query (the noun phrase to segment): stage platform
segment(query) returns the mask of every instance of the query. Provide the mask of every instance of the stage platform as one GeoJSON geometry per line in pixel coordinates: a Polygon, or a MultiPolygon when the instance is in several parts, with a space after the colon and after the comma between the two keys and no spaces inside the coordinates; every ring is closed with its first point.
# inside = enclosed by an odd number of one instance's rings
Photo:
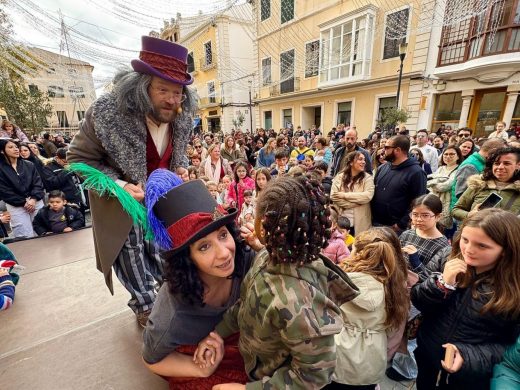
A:
{"type": "MultiPolygon", "coordinates": [[[[140,356],[142,332],[127,304],[129,296],[114,276],[115,296],[111,295],[104,282],[102,274],[96,269],[91,228],[70,233],[16,242],[8,245],[25,269],[16,290],[15,303],[9,310],[0,312],[0,389],[5,390],[95,390],[163,390],[169,388],[165,381],[149,372],[143,365],[140,356]]],[[[381,385],[382,390],[401,390],[413,387],[413,383],[397,383],[386,379],[381,385]]]]}

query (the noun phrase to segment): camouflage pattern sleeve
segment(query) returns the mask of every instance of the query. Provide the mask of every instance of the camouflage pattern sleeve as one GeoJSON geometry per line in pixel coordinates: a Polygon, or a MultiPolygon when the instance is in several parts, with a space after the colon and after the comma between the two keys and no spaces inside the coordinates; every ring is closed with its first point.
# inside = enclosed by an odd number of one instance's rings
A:
{"type": "Polygon", "coordinates": [[[215,329],[218,334],[224,339],[240,331],[237,319],[238,319],[238,312],[240,308],[240,304],[241,300],[239,298],[236,303],[225,312],[221,321],[217,325],[215,329]]]}
{"type": "Polygon", "coordinates": [[[274,390],[289,389],[293,390],[302,389],[320,389],[330,382],[336,366],[336,351],[334,335],[328,335],[307,340],[302,340],[299,342],[290,341],[286,340],[286,347],[291,350],[291,359],[290,363],[278,368],[271,377],[265,377],[261,380],[245,384],[247,390],[259,389],[266,390],[274,390]]]}

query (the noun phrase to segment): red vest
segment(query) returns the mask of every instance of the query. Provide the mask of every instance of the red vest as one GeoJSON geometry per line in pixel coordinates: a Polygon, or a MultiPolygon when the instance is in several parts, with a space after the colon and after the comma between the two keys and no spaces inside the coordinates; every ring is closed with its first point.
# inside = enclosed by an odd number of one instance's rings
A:
{"type": "Polygon", "coordinates": [[[156,169],[161,168],[169,169],[173,151],[173,146],[171,140],[172,135],[171,132],[171,127],[169,127],[169,138],[166,150],[161,158],[158,153],[157,148],[152,138],[150,133],[147,128],[146,160],[147,162],[147,177],[156,169]]]}

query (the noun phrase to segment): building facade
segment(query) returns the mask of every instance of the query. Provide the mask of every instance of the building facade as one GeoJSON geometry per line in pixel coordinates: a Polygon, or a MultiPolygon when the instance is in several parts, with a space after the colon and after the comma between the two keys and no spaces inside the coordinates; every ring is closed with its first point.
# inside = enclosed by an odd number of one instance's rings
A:
{"type": "Polygon", "coordinates": [[[195,131],[200,132],[208,131],[228,133],[236,127],[243,130],[255,127],[255,116],[251,97],[255,70],[253,30],[251,24],[251,4],[238,5],[227,11],[211,15],[201,15],[197,17],[183,18],[178,15],[164,26],[158,35],[160,38],[179,43],[188,48],[188,70],[194,78],[193,86],[199,97],[199,110],[197,115],[195,131]]]}
{"type": "Polygon", "coordinates": [[[289,126],[309,128],[314,124],[326,132],[339,123],[349,124],[356,127],[361,137],[372,131],[379,122],[385,109],[398,107],[407,109],[411,115],[406,125],[411,131],[417,127],[418,109],[421,103],[422,78],[426,65],[431,30],[429,20],[434,10],[434,1],[411,2],[403,1],[371,3],[359,8],[359,3],[334,0],[266,0],[255,2],[254,13],[258,31],[257,58],[260,76],[256,101],[259,106],[259,122],[262,127],[279,129],[289,126]],[[407,43],[407,50],[403,65],[403,74],[398,105],[396,100],[400,60],[398,47],[402,43],[407,43]]]}
{"type": "Polygon", "coordinates": [[[423,81],[423,89],[421,93],[422,105],[419,111],[418,127],[435,130],[443,124],[453,128],[466,127],[473,128],[477,137],[484,137],[493,131],[496,121],[503,120],[508,125],[520,125],[520,101],[518,97],[520,90],[520,0],[503,0],[487,4],[480,2],[474,2],[474,9],[468,9],[466,3],[455,0],[437,2],[435,14],[443,16],[443,23],[434,23],[431,33],[432,37],[428,57],[428,63],[423,81]]]}
{"type": "Polygon", "coordinates": [[[29,90],[35,89],[48,93],[53,110],[52,114],[48,119],[48,126],[45,130],[50,132],[70,135],[77,131],[79,122],[84,118],[86,111],[96,98],[94,83],[92,73],[94,68],[89,63],[37,48],[29,48],[28,51],[33,57],[46,64],[46,67],[39,67],[36,74],[24,76],[24,80],[29,90]]]}

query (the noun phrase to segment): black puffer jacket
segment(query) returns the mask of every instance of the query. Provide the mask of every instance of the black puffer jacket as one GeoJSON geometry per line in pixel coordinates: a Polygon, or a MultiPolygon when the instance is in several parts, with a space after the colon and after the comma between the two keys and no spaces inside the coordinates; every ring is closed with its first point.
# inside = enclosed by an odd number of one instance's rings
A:
{"type": "MultiPolygon", "coordinates": [[[[471,288],[460,288],[446,295],[436,284],[438,273],[442,272],[444,267],[444,259],[440,256],[436,259],[436,264],[429,263],[428,268],[437,272],[413,287],[411,296],[414,306],[421,311],[424,317],[419,329],[417,340],[418,346],[415,352],[419,368],[418,389],[433,389],[441,366],[440,362],[444,357],[444,349],[442,345],[446,343],[452,343],[458,348],[464,360],[462,368],[456,373],[449,376],[449,388],[459,389],[488,389],[494,364],[500,362],[505,349],[509,344],[513,343],[519,333],[518,321],[509,320],[502,316],[490,314],[481,315],[480,310],[489,300],[486,295],[491,292],[491,287],[487,284],[480,285],[478,289],[479,298],[473,300],[471,288]]],[[[484,277],[485,273],[479,276],[484,277]]]]}
{"type": "Polygon", "coordinates": [[[17,207],[21,207],[25,205],[27,198],[33,198],[38,201],[44,198],[44,188],[40,177],[35,167],[31,162],[18,158],[16,171],[8,164],[4,161],[0,161],[0,199],[5,201],[8,204],[17,207]]]}

